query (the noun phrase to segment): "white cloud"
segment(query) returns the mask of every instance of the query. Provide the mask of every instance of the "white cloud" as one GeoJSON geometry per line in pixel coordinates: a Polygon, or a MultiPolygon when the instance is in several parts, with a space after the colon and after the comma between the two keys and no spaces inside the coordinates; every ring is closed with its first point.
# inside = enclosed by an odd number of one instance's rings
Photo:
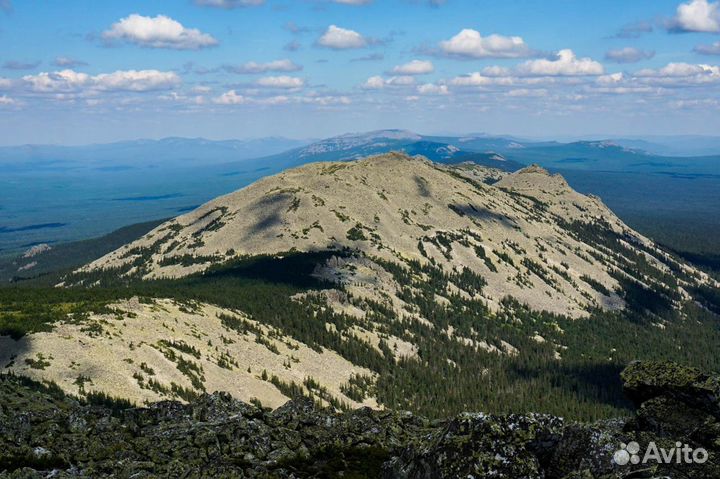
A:
{"type": "Polygon", "coordinates": [[[720,55],[720,41],[718,41],[708,45],[699,45],[694,48],[694,52],[705,55],[720,55]]]}
{"type": "Polygon", "coordinates": [[[376,89],[380,89],[384,88],[385,84],[385,80],[380,76],[372,76],[365,81],[361,87],[364,89],[370,89],[368,90],[376,89]]]}
{"type": "Polygon", "coordinates": [[[84,90],[93,91],[124,91],[141,92],[174,88],[181,83],[180,77],[175,72],[163,72],[156,70],[145,70],[139,71],[133,70],[121,71],[93,76],[68,69],[51,73],[45,72],[35,75],[23,76],[22,81],[31,91],[39,93],[67,93],[80,92],[84,90]]]}
{"type": "Polygon", "coordinates": [[[201,32],[197,29],[187,28],[175,20],[163,15],[159,15],[155,17],[147,17],[136,14],[132,14],[111,25],[110,29],[103,32],[102,37],[107,41],[124,41],[152,48],[189,49],[198,49],[217,45],[218,41],[210,35],[201,32]]]}
{"type": "Polygon", "coordinates": [[[200,6],[203,6],[219,8],[229,9],[241,7],[246,7],[263,5],[265,2],[265,0],[195,0],[195,3],[200,6]]]}
{"type": "Polygon", "coordinates": [[[413,60],[405,64],[396,66],[392,70],[393,73],[401,75],[415,75],[428,74],[434,72],[434,66],[432,62],[428,61],[417,60],[413,60]]]}
{"type": "Polygon", "coordinates": [[[225,70],[235,73],[242,74],[254,74],[270,72],[293,72],[303,70],[302,66],[295,63],[288,59],[283,59],[265,63],[249,62],[239,66],[224,66],[225,70]]]}
{"type": "Polygon", "coordinates": [[[1,95],[3,96],[0,96],[0,106],[5,106],[16,105],[17,101],[5,95],[1,95]]]}
{"type": "Polygon", "coordinates": [[[670,23],[670,29],[675,31],[692,32],[707,32],[716,33],[720,32],[720,2],[708,2],[708,0],[692,0],[688,2],[680,4],[677,8],[676,15],[670,23]]]}
{"type": "Polygon", "coordinates": [[[257,85],[268,88],[291,89],[302,88],[305,83],[304,79],[296,77],[286,76],[271,76],[260,78],[256,83],[257,85]]]}
{"type": "Polygon", "coordinates": [[[158,90],[172,88],[180,83],[180,78],[175,72],[163,72],[155,70],[144,70],[140,71],[132,70],[126,71],[118,71],[107,74],[100,74],[92,78],[98,89],[109,91],[131,91],[138,92],[158,90]]]}
{"type": "Polygon", "coordinates": [[[647,84],[655,84],[667,86],[698,85],[720,82],[720,66],[701,64],[671,63],[660,69],[644,69],[637,72],[636,75],[640,80],[647,84]]]}
{"type": "Polygon", "coordinates": [[[497,76],[493,77],[487,76],[479,72],[474,72],[469,74],[456,77],[449,81],[452,86],[467,87],[481,87],[493,85],[509,85],[513,84],[517,81],[514,77],[506,76],[497,76]]]}
{"type": "Polygon", "coordinates": [[[603,85],[614,85],[623,82],[625,79],[625,75],[620,72],[610,74],[601,76],[596,79],[596,83],[603,85]]]}
{"type": "Polygon", "coordinates": [[[90,75],[83,73],[79,73],[69,69],[50,73],[44,72],[34,75],[28,75],[21,78],[29,87],[32,91],[41,93],[60,92],[73,92],[78,91],[84,87],[89,86],[92,82],[90,75]]]}
{"type": "Polygon", "coordinates": [[[478,31],[471,29],[464,29],[449,40],[440,42],[440,47],[443,52],[448,55],[469,58],[516,58],[533,56],[534,52],[527,46],[522,38],[518,36],[509,37],[493,34],[483,38],[478,31]]]}
{"type": "Polygon", "coordinates": [[[408,75],[402,75],[398,76],[394,76],[386,79],[380,76],[374,76],[367,79],[360,87],[367,90],[377,90],[385,88],[387,86],[401,87],[406,86],[410,86],[415,84],[415,78],[408,75]]]}
{"type": "Polygon", "coordinates": [[[238,95],[235,90],[231,90],[213,99],[214,103],[226,105],[232,105],[243,104],[247,103],[247,98],[241,95],[238,95]]]}
{"type": "Polygon", "coordinates": [[[574,52],[569,49],[564,49],[559,51],[554,59],[540,59],[527,61],[516,69],[521,74],[525,75],[544,76],[554,76],[599,75],[604,74],[604,68],[600,63],[588,58],[577,58],[574,52]]]}
{"type": "Polygon", "coordinates": [[[354,49],[366,47],[368,45],[368,41],[362,35],[355,31],[338,27],[335,25],[330,25],[324,34],[319,38],[317,43],[321,46],[333,49],[354,49]]]}
{"type": "Polygon", "coordinates": [[[632,47],[624,47],[626,48],[608,50],[605,55],[605,59],[612,62],[625,64],[626,63],[635,63],[644,60],[653,58],[655,55],[655,51],[647,51],[632,47]]]}
{"type": "Polygon", "coordinates": [[[489,66],[482,69],[482,75],[490,77],[502,77],[511,75],[511,71],[509,68],[497,66],[489,66]]]}
{"type": "Polygon", "coordinates": [[[449,93],[448,87],[445,85],[439,85],[431,83],[426,83],[417,87],[417,92],[422,95],[448,95],[449,93]]]}

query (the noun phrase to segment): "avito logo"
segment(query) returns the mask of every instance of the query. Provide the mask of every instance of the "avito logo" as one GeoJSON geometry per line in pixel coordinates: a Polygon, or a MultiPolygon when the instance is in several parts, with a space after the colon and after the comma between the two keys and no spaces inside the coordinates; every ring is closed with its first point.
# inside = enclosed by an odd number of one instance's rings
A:
{"type": "Polygon", "coordinates": [[[704,464],[708,459],[708,452],[702,448],[693,448],[687,444],[676,442],[675,447],[668,449],[658,447],[655,442],[650,442],[642,455],[641,448],[637,442],[633,441],[626,444],[621,444],[619,449],[613,454],[613,462],[618,465],[623,466],[630,464],[646,464],[650,463],[665,464],[704,464]]]}

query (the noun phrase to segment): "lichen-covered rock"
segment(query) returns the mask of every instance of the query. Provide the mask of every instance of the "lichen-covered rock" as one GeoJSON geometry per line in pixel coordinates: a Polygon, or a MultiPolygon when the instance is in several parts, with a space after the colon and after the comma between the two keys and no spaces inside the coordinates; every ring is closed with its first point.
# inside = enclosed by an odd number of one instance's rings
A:
{"type": "Polygon", "coordinates": [[[568,422],[556,417],[536,414],[495,416],[469,412],[445,421],[430,421],[409,413],[363,409],[340,413],[318,407],[309,399],[296,399],[273,411],[242,403],[223,393],[208,394],[189,404],[164,401],[145,408],[126,408],[107,400],[104,405],[90,405],[65,395],[61,391],[11,376],[0,376],[0,477],[17,478],[131,477],[136,478],[169,477],[290,478],[392,478],[411,479],[500,478],[617,479],[635,477],[720,478],[720,412],[718,378],[670,363],[632,363],[622,374],[627,394],[639,406],[634,417],[583,424],[568,422]],[[678,443],[706,451],[702,462],[688,463],[675,460],[642,462],[643,454],[651,444],[670,452],[678,443]]]}
{"type": "Polygon", "coordinates": [[[522,415],[493,416],[481,414],[463,414],[450,421],[438,430],[432,433],[420,443],[405,450],[400,457],[386,466],[385,477],[428,479],[443,477],[454,477],[543,478],[541,458],[550,456],[561,435],[563,420],[554,417],[537,415],[522,415]]]}

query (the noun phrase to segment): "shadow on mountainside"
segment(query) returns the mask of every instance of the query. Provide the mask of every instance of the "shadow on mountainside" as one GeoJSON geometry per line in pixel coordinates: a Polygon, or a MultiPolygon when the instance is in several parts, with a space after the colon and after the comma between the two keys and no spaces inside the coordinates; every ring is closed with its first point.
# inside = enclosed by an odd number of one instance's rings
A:
{"type": "Polygon", "coordinates": [[[466,216],[482,222],[497,222],[508,228],[517,229],[518,225],[511,219],[504,215],[496,213],[484,207],[478,207],[469,203],[465,204],[460,204],[454,203],[447,206],[460,216],[466,216]]]}
{"type": "Polygon", "coordinates": [[[258,212],[257,217],[259,218],[249,229],[247,235],[248,237],[266,234],[268,229],[274,226],[281,224],[282,220],[282,211],[292,207],[292,201],[294,196],[286,192],[277,192],[277,193],[265,196],[255,203],[253,209],[258,212]]]}
{"type": "Polygon", "coordinates": [[[236,260],[217,268],[212,269],[201,275],[205,279],[240,279],[255,280],[270,283],[291,286],[303,289],[328,287],[326,283],[312,276],[313,272],[318,264],[322,264],[334,256],[342,256],[343,252],[335,251],[317,251],[315,252],[291,252],[286,254],[257,256],[255,257],[236,260]]]}
{"type": "Polygon", "coordinates": [[[619,408],[632,409],[632,404],[624,395],[622,382],[619,375],[625,367],[623,365],[603,363],[589,363],[587,364],[559,364],[549,370],[546,364],[535,367],[519,365],[515,367],[513,372],[525,380],[535,380],[552,383],[562,383],[564,388],[576,395],[579,401],[585,401],[589,403],[600,403],[619,408]]]}

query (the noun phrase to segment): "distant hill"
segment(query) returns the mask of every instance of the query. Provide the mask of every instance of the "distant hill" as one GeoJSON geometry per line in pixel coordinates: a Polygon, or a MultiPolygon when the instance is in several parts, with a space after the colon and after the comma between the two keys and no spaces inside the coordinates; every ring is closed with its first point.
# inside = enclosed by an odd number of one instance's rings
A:
{"type": "Polygon", "coordinates": [[[232,140],[218,141],[199,138],[182,138],[173,137],[157,140],[139,140],[79,146],[32,145],[0,147],[0,169],[5,172],[31,171],[39,169],[49,169],[57,171],[76,171],[80,169],[111,170],[125,170],[133,168],[206,166],[215,163],[255,158],[288,150],[306,144],[306,141],[275,137],[247,140],[232,140]]]}

